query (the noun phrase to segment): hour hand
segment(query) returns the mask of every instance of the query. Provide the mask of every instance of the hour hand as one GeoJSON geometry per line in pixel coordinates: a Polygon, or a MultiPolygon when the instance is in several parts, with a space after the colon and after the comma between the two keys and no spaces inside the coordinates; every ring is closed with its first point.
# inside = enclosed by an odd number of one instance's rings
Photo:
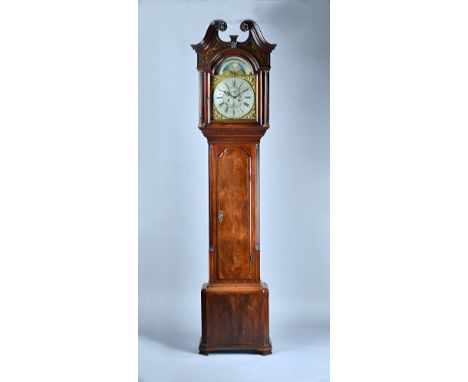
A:
{"type": "Polygon", "coordinates": [[[220,91],[221,91],[226,95],[230,97],[232,97],[232,96],[228,90],[224,90],[220,89],[220,91]]]}

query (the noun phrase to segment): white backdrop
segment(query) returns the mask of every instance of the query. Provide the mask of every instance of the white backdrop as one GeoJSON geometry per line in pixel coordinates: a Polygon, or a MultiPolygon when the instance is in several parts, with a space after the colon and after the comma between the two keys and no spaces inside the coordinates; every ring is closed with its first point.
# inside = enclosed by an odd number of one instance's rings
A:
{"type": "Polygon", "coordinates": [[[144,381],[184,381],[214,378],[218,381],[229,381],[235,377],[256,381],[256,374],[279,380],[328,380],[329,264],[329,2],[324,0],[301,1],[173,1],[139,0],[139,292],[140,378],[144,381]],[[208,278],[208,203],[207,142],[198,129],[198,75],[196,69],[196,55],[189,45],[201,41],[210,22],[218,17],[228,22],[228,29],[222,35],[226,41],[229,34],[238,34],[241,42],[247,35],[238,28],[242,20],[249,18],[257,21],[267,41],[278,44],[271,57],[270,88],[270,129],[261,142],[261,215],[262,277],[270,287],[270,331],[273,347],[273,356],[213,354],[206,358],[196,355],[200,333],[200,287],[208,278]]]}

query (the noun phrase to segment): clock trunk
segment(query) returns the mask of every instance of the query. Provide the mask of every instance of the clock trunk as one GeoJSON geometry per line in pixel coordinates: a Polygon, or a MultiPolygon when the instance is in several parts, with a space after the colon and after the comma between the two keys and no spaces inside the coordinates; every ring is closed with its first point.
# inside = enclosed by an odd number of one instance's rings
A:
{"type": "Polygon", "coordinates": [[[257,223],[258,223],[259,203],[257,190],[258,184],[258,170],[257,166],[258,150],[258,144],[236,144],[214,143],[209,146],[210,156],[209,162],[210,174],[210,218],[213,244],[211,254],[214,262],[210,276],[210,284],[243,283],[259,283],[259,275],[258,258],[256,250],[258,246],[257,223]]]}

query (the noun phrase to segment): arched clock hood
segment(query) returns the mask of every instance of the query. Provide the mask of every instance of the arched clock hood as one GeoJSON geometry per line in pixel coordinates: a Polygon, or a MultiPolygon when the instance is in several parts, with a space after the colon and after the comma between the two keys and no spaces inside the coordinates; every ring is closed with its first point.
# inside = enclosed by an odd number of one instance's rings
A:
{"type": "Polygon", "coordinates": [[[269,127],[269,86],[270,54],[276,46],[265,39],[258,25],[252,20],[244,20],[240,25],[240,30],[249,33],[245,41],[238,41],[238,35],[230,35],[230,41],[223,41],[218,32],[227,30],[227,23],[223,20],[215,20],[210,23],[201,42],[191,45],[197,55],[197,67],[200,77],[199,88],[200,92],[199,127],[209,142],[224,140],[242,139],[242,137],[250,137],[251,141],[258,141],[269,127]],[[218,112],[212,102],[213,91],[212,87],[215,83],[216,68],[227,58],[236,56],[240,57],[248,62],[253,69],[254,78],[249,78],[253,83],[256,96],[255,111],[250,114],[251,118],[242,120],[220,121],[218,112]]]}

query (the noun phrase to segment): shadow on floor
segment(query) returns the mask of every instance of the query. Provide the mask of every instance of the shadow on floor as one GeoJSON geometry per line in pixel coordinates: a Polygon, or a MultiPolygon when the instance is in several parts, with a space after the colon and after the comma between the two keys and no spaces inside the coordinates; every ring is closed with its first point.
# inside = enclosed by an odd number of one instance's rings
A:
{"type": "MultiPolygon", "coordinates": [[[[329,346],[329,330],[328,323],[321,325],[313,325],[302,323],[297,324],[276,326],[270,327],[270,333],[272,340],[274,354],[280,352],[296,350],[305,346],[317,347],[320,348],[329,346]]],[[[201,329],[199,330],[175,325],[169,326],[155,326],[154,327],[148,326],[140,327],[139,335],[143,336],[162,345],[181,351],[194,354],[198,354],[198,347],[201,333],[201,329]]]]}
{"type": "Polygon", "coordinates": [[[173,348],[173,349],[190,353],[198,353],[198,348],[200,336],[201,333],[196,332],[195,330],[191,331],[184,328],[147,328],[140,328],[139,335],[147,338],[168,347],[173,348]]]}

